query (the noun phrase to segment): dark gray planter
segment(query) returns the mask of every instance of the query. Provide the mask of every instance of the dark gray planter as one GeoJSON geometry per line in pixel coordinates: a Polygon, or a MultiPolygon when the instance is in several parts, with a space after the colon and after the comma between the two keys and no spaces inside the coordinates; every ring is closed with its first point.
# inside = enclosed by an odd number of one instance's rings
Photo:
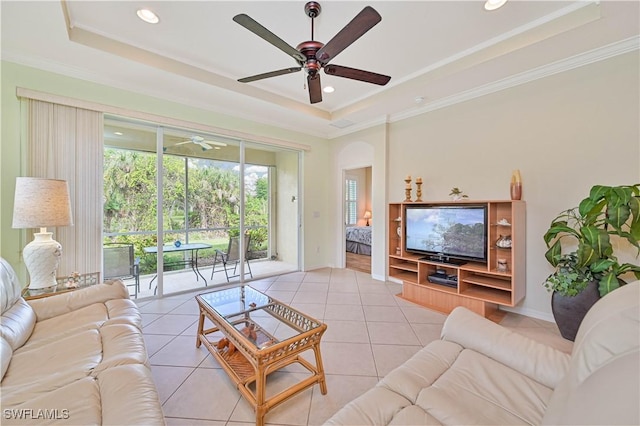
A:
{"type": "Polygon", "coordinates": [[[553,315],[562,337],[569,340],[574,341],[580,325],[589,309],[600,299],[597,281],[591,281],[582,292],[577,295],[572,297],[562,295],[555,291],[552,296],[552,309],[553,315]]]}

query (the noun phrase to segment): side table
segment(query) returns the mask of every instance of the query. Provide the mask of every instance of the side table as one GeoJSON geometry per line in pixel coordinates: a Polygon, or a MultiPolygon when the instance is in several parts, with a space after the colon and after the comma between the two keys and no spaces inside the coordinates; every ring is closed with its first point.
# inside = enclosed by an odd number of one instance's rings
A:
{"type": "Polygon", "coordinates": [[[22,295],[25,300],[37,299],[52,296],[63,293],[72,291],[100,283],[100,272],[93,272],[91,273],[79,274],[75,279],[76,287],[67,287],[67,284],[70,279],[68,276],[56,278],[57,284],[55,287],[33,290],[28,288],[28,287],[23,290],[22,295]]]}

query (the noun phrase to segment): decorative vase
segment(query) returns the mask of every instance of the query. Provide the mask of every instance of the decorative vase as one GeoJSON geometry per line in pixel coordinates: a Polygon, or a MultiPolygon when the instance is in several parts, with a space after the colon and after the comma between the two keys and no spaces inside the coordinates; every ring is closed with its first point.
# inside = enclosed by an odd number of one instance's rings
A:
{"type": "Polygon", "coordinates": [[[510,190],[510,195],[512,200],[521,200],[522,192],[522,184],[519,182],[513,182],[515,183],[511,183],[510,190]]]}
{"type": "Polygon", "coordinates": [[[512,200],[521,200],[522,194],[522,183],[520,174],[519,170],[514,170],[512,174],[510,186],[510,196],[512,200]]]}
{"type": "Polygon", "coordinates": [[[563,338],[574,342],[579,327],[588,311],[600,298],[597,281],[591,281],[584,290],[575,296],[565,296],[555,291],[552,296],[552,310],[556,323],[563,338]]]}

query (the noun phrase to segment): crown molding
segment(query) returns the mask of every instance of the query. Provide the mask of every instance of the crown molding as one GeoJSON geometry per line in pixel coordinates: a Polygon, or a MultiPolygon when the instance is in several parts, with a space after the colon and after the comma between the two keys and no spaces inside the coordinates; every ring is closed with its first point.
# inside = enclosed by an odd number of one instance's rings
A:
{"type": "Polygon", "coordinates": [[[537,80],[602,61],[640,49],[640,35],[629,38],[558,61],[539,67],[454,95],[428,103],[421,108],[390,115],[389,122],[396,122],[460,103],[537,80]]]}

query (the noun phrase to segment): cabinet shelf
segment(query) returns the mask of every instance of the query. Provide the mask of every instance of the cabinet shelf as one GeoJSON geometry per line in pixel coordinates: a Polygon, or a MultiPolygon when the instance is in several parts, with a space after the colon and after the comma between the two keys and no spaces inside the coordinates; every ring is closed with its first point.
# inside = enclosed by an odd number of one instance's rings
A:
{"type": "Polygon", "coordinates": [[[511,291],[511,284],[510,280],[508,280],[486,276],[480,275],[472,275],[462,279],[463,282],[476,285],[493,288],[506,291],[511,291]]]}
{"type": "Polygon", "coordinates": [[[425,282],[421,282],[420,285],[430,289],[447,293],[456,294],[458,293],[457,287],[449,287],[441,284],[433,283],[427,281],[425,282]]]}
{"type": "MultiPolygon", "coordinates": [[[[406,219],[406,208],[408,203],[389,203],[389,225],[387,239],[390,252],[388,256],[388,273],[390,278],[398,279],[403,282],[402,297],[426,307],[447,313],[457,306],[464,306],[491,319],[501,305],[513,307],[525,297],[525,286],[525,203],[520,200],[499,200],[497,201],[473,201],[474,204],[486,205],[487,211],[487,262],[469,262],[462,265],[445,264],[424,258],[413,253],[407,253],[401,246],[406,237],[403,223],[406,219]],[[427,281],[430,274],[436,273],[440,269],[444,269],[447,275],[457,276],[457,288],[427,281]],[[508,234],[512,243],[511,247],[498,247],[495,243],[508,234]],[[504,272],[496,270],[497,261],[503,262],[507,263],[508,271],[504,272]],[[399,226],[402,235],[396,234],[399,226]],[[399,254],[395,251],[400,246],[399,254]]],[[[426,202],[424,205],[451,205],[451,202],[426,202]]]]}
{"type": "Polygon", "coordinates": [[[499,290],[492,288],[476,286],[473,286],[460,293],[462,295],[466,297],[483,300],[489,302],[504,305],[511,305],[511,293],[506,291],[499,290]]]}
{"type": "Polygon", "coordinates": [[[414,264],[407,262],[408,263],[393,264],[389,265],[389,267],[394,269],[411,272],[417,273],[418,271],[418,265],[414,264]]]}
{"type": "Polygon", "coordinates": [[[390,276],[394,278],[413,283],[417,284],[418,282],[417,273],[414,273],[406,271],[400,270],[396,270],[394,273],[390,272],[390,276]]]}

